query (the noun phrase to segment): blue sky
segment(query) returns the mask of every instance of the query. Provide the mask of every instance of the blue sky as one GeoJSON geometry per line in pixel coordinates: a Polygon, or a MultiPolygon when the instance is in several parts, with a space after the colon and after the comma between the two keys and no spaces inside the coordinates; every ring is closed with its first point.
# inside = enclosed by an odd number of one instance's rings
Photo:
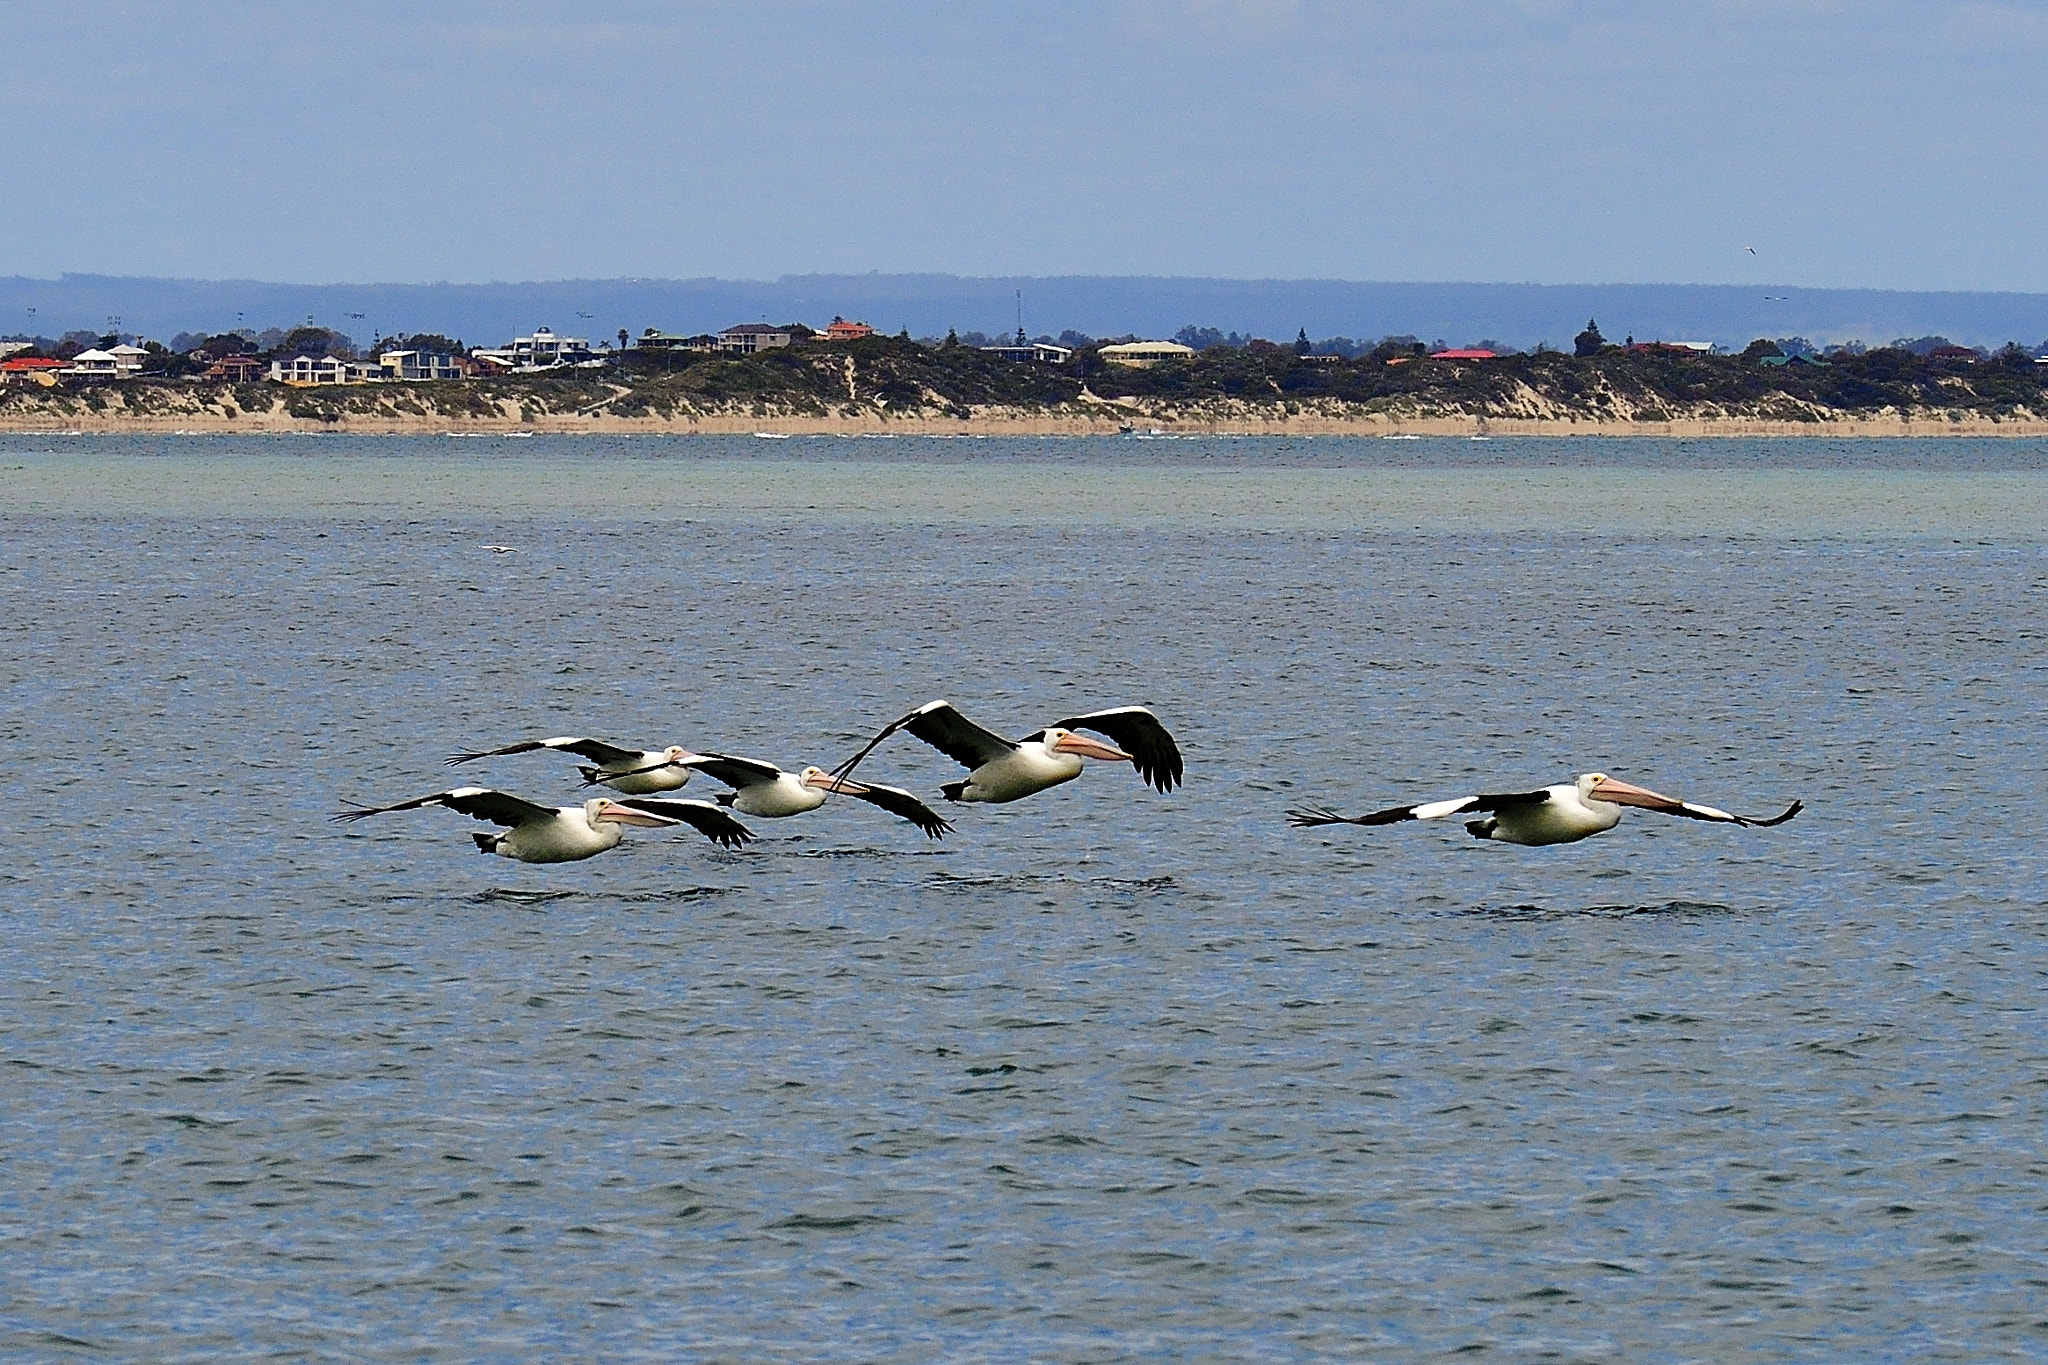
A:
{"type": "Polygon", "coordinates": [[[487,3],[84,7],[0,1],[0,276],[83,272],[296,281],[468,281],[640,276],[758,278],[816,271],[1185,275],[1376,280],[1759,283],[1921,289],[2047,290],[2048,7],[2038,3],[1244,3],[819,4],[487,3]]]}

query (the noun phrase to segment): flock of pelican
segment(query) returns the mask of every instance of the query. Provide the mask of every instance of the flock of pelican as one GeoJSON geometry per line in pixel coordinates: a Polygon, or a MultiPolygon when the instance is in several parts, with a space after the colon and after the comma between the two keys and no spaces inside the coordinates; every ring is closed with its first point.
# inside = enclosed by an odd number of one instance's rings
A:
{"type": "Polygon", "coordinates": [[[559,736],[448,756],[449,766],[552,749],[588,760],[577,768],[585,784],[619,793],[564,807],[544,807],[498,790],[466,785],[386,806],[350,808],[333,818],[344,822],[436,805],[502,827],[505,832],[472,834],[479,851],[531,863],[576,862],[618,846],[626,826],[663,829],[686,824],[717,845],[737,849],[756,837],[731,811],[765,819],[786,818],[817,810],[832,794],[855,798],[915,825],[930,838],[942,838],[954,827],[907,789],[853,780],[851,771],[886,739],[904,730],[970,769],[967,778],[940,787],[949,802],[1012,802],[1081,776],[1085,759],[1131,763],[1143,779],[1164,794],[1182,781],[1183,761],[1173,737],[1147,708],[1125,707],[1064,718],[1020,740],[1009,740],[970,721],[943,700],[933,701],[892,722],[834,772],[809,765],[793,773],[765,761],[676,747],[636,750],[589,737],[559,736]],[[698,772],[728,788],[712,801],[660,796],[682,788],[698,772]]]}
{"type": "MultiPolygon", "coordinates": [[[[576,862],[618,846],[626,827],[666,829],[687,825],[716,845],[737,850],[756,837],[733,813],[776,820],[818,810],[832,795],[851,797],[914,825],[931,839],[943,838],[953,826],[907,789],[853,780],[852,772],[889,737],[905,731],[968,769],[966,777],[939,786],[950,803],[1009,803],[1079,778],[1087,760],[1130,763],[1141,780],[1164,795],[1183,781],[1183,760],[1174,738],[1149,709],[1130,705],[1064,718],[1015,741],[973,723],[943,699],[932,701],[889,723],[852,757],[830,771],[811,765],[791,773],[770,762],[676,746],[636,750],[589,737],[559,736],[448,756],[452,766],[546,750],[575,755],[584,785],[618,793],[566,807],[545,807],[495,789],[466,785],[385,806],[351,808],[333,817],[344,822],[436,805],[502,828],[472,835],[479,852],[531,863],[576,862]],[[710,801],[662,795],[683,788],[698,773],[727,788],[710,801]]],[[[1346,816],[1324,807],[1290,810],[1289,823],[1304,829],[1340,824],[1373,826],[1477,813],[1465,829],[1478,839],[1538,847],[1574,842],[1615,828],[1626,805],[1706,822],[1761,828],[1784,824],[1804,808],[1797,800],[1773,818],[1748,817],[1658,794],[1599,772],[1531,791],[1466,796],[1346,816]]]]}

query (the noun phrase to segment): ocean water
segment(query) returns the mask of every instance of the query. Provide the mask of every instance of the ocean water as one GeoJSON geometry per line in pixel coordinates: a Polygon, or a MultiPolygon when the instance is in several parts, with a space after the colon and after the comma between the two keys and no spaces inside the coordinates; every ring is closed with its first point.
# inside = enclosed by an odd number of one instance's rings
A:
{"type": "MultiPolygon", "coordinates": [[[[2048,445],[2036,442],[494,440],[0,437],[0,926],[0,1352],[12,1360],[1162,1360],[1983,1361],[2048,1355],[2042,1136],[2048,1097],[2048,894],[2038,817],[2048,793],[2048,445]],[[756,829],[744,853],[643,830],[595,861],[539,869],[476,856],[465,819],[435,809],[334,826],[343,801],[388,802],[475,780],[550,802],[578,799],[569,761],[540,753],[450,771],[441,754],[566,732],[831,765],[882,723],[935,696],[1008,733],[1109,704],[1150,704],[1180,737],[1188,782],[1164,797],[1110,765],[1018,806],[960,809],[943,844],[853,801],[756,829]],[[1630,813],[1612,834],[1561,849],[1491,847],[1443,825],[1290,830],[1291,804],[1350,809],[1544,783],[1592,769],[1750,814],[1808,803],[1787,826],[1747,831],[1630,813]]],[[[931,792],[957,770],[906,736],[877,751],[862,775],[931,792]]]]}

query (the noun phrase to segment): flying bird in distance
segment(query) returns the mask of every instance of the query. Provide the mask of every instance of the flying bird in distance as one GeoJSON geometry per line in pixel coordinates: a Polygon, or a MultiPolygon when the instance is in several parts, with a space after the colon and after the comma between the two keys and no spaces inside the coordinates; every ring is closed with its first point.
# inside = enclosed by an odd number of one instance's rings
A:
{"type": "Polygon", "coordinates": [[[1758,254],[1753,246],[1749,246],[1744,248],[1746,252],[1753,255],[1758,254]]]}
{"type": "MultiPolygon", "coordinates": [[[[768,762],[719,754],[693,756],[688,766],[734,789],[715,796],[717,804],[760,818],[784,818],[817,810],[831,793],[859,799],[918,826],[929,838],[940,839],[953,827],[908,790],[858,782],[811,765],[791,774],[768,762]]],[[[658,800],[638,800],[627,803],[659,814],[668,803],[658,800]]]]}
{"type": "Polygon", "coordinates": [[[382,807],[354,808],[332,817],[343,824],[381,814],[438,805],[506,828],[504,833],[473,833],[478,851],[529,863],[577,862],[618,846],[626,825],[663,829],[687,823],[721,846],[736,848],[755,837],[740,822],[712,803],[680,800],[665,802],[662,813],[647,812],[608,798],[596,798],[575,806],[556,808],[540,806],[497,790],[466,786],[382,807]]]}
{"type": "Polygon", "coordinates": [[[1788,822],[1804,808],[1797,799],[1782,813],[1772,818],[1742,817],[1717,808],[1674,799],[1618,780],[1602,773],[1589,773],[1567,783],[1527,792],[1477,795],[1387,809],[1351,818],[1322,807],[1288,811],[1289,820],[1295,827],[1310,828],[1340,823],[1371,826],[1481,812],[1486,817],[1467,822],[1466,829],[1474,838],[1532,846],[1571,843],[1615,828],[1626,804],[1691,819],[1750,827],[1769,827],[1788,822]]]}
{"type": "Polygon", "coordinates": [[[940,786],[945,799],[958,802],[1007,803],[1079,777],[1086,759],[1131,762],[1141,779],[1165,794],[1183,779],[1183,760],[1172,736],[1149,710],[1134,705],[1065,718],[1020,740],[1009,740],[975,724],[942,699],[929,702],[886,726],[859,753],[835,770],[837,776],[848,777],[863,758],[888,737],[903,729],[969,769],[967,778],[940,786]],[[1120,749],[1078,732],[1085,730],[1106,736],[1120,749]]]}
{"type": "Polygon", "coordinates": [[[657,750],[630,749],[587,737],[560,736],[527,741],[487,751],[452,754],[443,761],[452,767],[481,759],[521,754],[543,749],[565,752],[587,759],[592,766],[578,766],[585,785],[603,785],[626,795],[648,795],[679,789],[688,782],[691,771],[688,760],[697,756],[679,745],[657,750]]]}

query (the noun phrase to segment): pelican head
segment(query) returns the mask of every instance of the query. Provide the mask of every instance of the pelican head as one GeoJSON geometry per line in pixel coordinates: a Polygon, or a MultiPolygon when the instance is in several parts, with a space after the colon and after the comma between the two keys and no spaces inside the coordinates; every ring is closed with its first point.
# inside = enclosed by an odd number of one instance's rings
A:
{"type": "Polygon", "coordinates": [[[1682,804],[1673,799],[1643,788],[1615,779],[1603,772],[1581,775],[1577,783],[1581,801],[1590,800],[1655,809],[1668,809],[1682,804]]]}
{"type": "Polygon", "coordinates": [[[1105,761],[1130,761],[1132,756],[1103,742],[1077,732],[1055,727],[1046,731],[1043,743],[1049,752],[1062,753],[1105,761]]]}
{"type": "Polygon", "coordinates": [[[848,778],[836,776],[812,764],[803,769],[799,775],[799,782],[804,787],[832,793],[852,795],[861,795],[869,791],[867,787],[848,778]]]}
{"type": "Polygon", "coordinates": [[[607,798],[597,798],[584,802],[586,819],[593,829],[601,822],[652,828],[661,828],[681,823],[676,820],[628,806],[607,798]]]}

